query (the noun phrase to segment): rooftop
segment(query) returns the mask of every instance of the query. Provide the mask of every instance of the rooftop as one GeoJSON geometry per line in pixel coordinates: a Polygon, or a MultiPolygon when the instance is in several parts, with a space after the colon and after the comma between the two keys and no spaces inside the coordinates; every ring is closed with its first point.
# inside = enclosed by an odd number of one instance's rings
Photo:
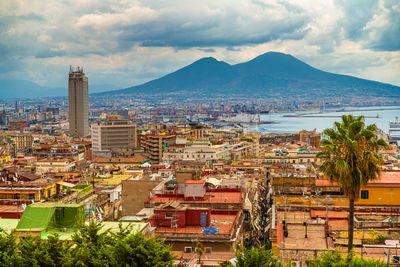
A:
{"type": "Polygon", "coordinates": [[[183,195],[174,195],[172,194],[167,196],[166,194],[162,195],[156,195],[146,201],[148,203],[153,202],[157,204],[166,203],[170,201],[176,201],[180,203],[190,204],[191,203],[202,203],[207,204],[205,203],[215,204],[219,203],[234,204],[242,204],[243,200],[240,192],[236,191],[231,192],[206,192],[204,199],[201,200],[185,199],[183,195]]]}
{"type": "MultiPolygon", "coordinates": [[[[240,212],[234,215],[220,214],[214,214],[211,211],[211,224],[209,227],[217,227],[217,232],[208,235],[230,235],[233,230],[238,216],[239,216],[240,212]]],[[[163,233],[189,234],[204,234],[203,231],[206,227],[198,226],[186,226],[181,228],[161,227],[157,227],[155,233],[159,234],[163,233]]]]}

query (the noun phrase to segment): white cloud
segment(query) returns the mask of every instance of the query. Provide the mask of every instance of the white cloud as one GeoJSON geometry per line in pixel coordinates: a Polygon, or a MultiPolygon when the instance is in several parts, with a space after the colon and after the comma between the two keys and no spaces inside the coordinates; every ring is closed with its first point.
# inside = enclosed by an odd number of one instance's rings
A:
{"type": "Polygon", "coordinates": [[[0,5],[0,78],[14,78],[31,80],[47,86],[65,86],[66,72],[70,64],[84,66],[91,80],[97,83],[113,83],[124,88],[138,84],[171,72],[204,56],[212,56],[233,64],[245,61],[268,51],[279,51],[291,54],[318,68],[328,71],[354,75],[361,77],[400,85],[400,31],[400,3],[396,1],[380,0],[376,8],[372,10],[370,1],[329,0],[325,1],[291,0],[284,1],[274,0],[217,0],[192,1],[186,0],[175,0],[165,1],[153,0],[141,1],[97,0],[61,1],[53,0],[45,1],[1,0],[0,5]]]}

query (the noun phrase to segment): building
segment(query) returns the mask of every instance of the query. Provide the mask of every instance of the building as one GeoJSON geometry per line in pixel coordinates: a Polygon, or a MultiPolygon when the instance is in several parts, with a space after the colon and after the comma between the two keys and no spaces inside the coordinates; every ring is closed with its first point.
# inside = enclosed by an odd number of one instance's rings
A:
{"type": "Polygon", "coordinates": [[[89,119],[88,121],[89,113],[88,86],[88,79],[83,72],[83,69],[78,67],[77,71],[73,71],[72,67],[70,68],[68,84],[69,90],[69,125],[70,135],[76,137],[85,137],[89,135],[89,119]]]}
{"type": "Polygon", "coordinates": [[[19,134],[12,134],[8,135],[8,137],[12,146],[13,151],[12,151],[14,156],[18,153],[27,153],[31,151],[33,142],[34,140],[33,136],[30,134],[23,134],[17,133],[19,134]]]}
{"type": "Polygon", "coordinates": [[[133,148],[137,146],[136,139],[136,125],[133,125],[130,121],[114,116],[109,116],[107,120],[99,122],[91,126],[92,150],[94,155],[98,154],[99,152],[125,148],[133,148]]]}
{"type": "Polygon", "coordinates": [[[16,118],[8,123],[8,127],[9,131],[16,131],[23,132],[25,128],[29,127],[28,126],[26,119],[22,118],[16,118]]]}
{"type": "Polygon", "coordinates": [[[167,147],[172,145],[176,142],[175,141],[176,136],[174,135],[167,134],[163,132],[164,133],[152,134],[148,134],[140,135],[140,139],[141,147],[143,147],[148,155],[152,163],[158,163],[162,162],[163,158],[163,154],[167,147]]]}
{"type": "Polygon", "coordinates": [[[213,145],[208,141],[201,141],[189,142],[185,139],[179,138],[181,139],[176,139],[176,145],[172,146],[166,148],[163,154],[163,160],[167,162],[182,161],[180,160],[191,161],[203,161],[225,159],[230,159],[231,145],[227,143],[217,145],[213,145]]]}

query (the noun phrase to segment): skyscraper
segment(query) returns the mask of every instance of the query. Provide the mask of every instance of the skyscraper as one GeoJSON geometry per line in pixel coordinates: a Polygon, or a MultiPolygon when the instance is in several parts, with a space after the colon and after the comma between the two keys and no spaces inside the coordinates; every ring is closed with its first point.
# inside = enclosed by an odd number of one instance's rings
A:
{"type": "Polygon", "coordinates": [[[69,78],[68,84],[69,90],[69,123],[70,135],[76,137],[85,137],[89,135],[89,111],[88,88],[88,79],[83,72],[83,68],[78,67],[76,72],[70,67],[69,78]]]}

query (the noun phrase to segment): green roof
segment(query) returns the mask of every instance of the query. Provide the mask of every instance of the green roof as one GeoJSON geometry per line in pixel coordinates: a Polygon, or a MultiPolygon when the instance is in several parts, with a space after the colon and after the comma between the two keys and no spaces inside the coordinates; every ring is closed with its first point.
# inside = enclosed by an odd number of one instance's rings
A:
{"type": "Polygon", "coordinates": [[[40,231],[57,228],[75,228],[83,225],[83,219],[84,213],[82,204],[73,204],[55,203],[47,202],[45,203],[34,203],[28,206],[25,210],[16,228],[16,229],[20,231],[27,230],[40,231]]]}
{"type": "MultiPolygon", "coordinates": [[[[57,229],[51,229],[47,231],[42,232],[41,237],[42,239],[46,239],[51,235],[58,234],[60,240],[72,240],[72,236],[75,232],[79,230],[80,229],[75,229],[67,228],[69,229],[65,229],[65,231],[61,231],[57,229]]],[[[144,230],[144,228],[149,224],[147,223],[123,222],[121,222],[121,223],[123,227],[127,227],[130,223],[132,226],[132,232],[134,233],[139,232],[144,230]]],[[[105,226],[99,231],[102,232],[109,230],[113,232],[117,232],[119,229],[119,224],[120,222],[110,222],[106,221],[101,223],[105,226]]],[[[84,224],[89,225],[89,221],[84,224]]]]}
{"type": "Polygon", "coordinates": [[[109,229],[109,230],[113,232],[119,230],[119,225],[120,223],[123,227],[127,227],[128,225],[132,225],[132,232],[134,233],[143,231],[144,229],[148,224],[149,223],[137,222],[120,222],[106,221],[101,223],[105,225],[104,226],[101,231],[105,231],[109,229]]]}
{"type": "MultiPolygon", "coordinates": [[[[41,231],[47,229],[54,214],[56,207],[54,206],[43,206],[33,207],[32,204],[27,207],[24,212],[20,221],[17,226],[16,230],[30,230],[41,231]]],[[[37,203],[40,204],[42,203],[37,203]]]]}
{"type": "Polygon", "coordinates": [[[5,232],[9,233],[16,228],[19,222],[19,219],[6,219],[0,218],[0,229],[4,230],[5,232]]]}

